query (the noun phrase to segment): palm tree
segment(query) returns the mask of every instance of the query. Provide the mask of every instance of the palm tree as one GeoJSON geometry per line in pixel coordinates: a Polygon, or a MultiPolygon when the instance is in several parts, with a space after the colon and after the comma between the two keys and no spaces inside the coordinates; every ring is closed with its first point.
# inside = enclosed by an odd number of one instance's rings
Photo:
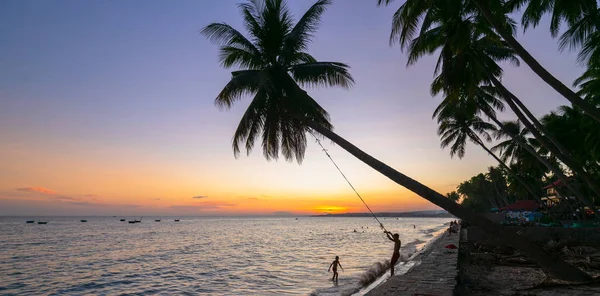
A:
{"type": "MultiPolygon", "coordinates": [[[[505,163],[506,160],[498,158],[493,151],[486,146],[484,142],[490,142],[492,139],[489,132],[497,132],[495,125],[486,122],[477,115],[475,106],[463,100],[463,101],[453,105],[447,105],[437,113],[439,126],[438,130],[438,134],[441,138],[441,147],[444,148],[450,146],[450,157],[456,155],[460,158],[464,157],[467,141],[468,140],[478,145],[482,148],[500,164],[507,172],[511,172],[509,167],[505,163]]],[[[535,191],[523,180],[517,176],[516,178],[530,193],[535,198],[541,203],[538,196],[536,196],[535,191]]],[[[508,203],[505,199],[503,202],[508,203]]],[[[500,198],[504,198],[500,194],[500,198]]]]}
{"type": "Polygon", "coordinates": [[[529,146],[535,149],[540,147],[535,139],[529,137],[530,133],[529,129],[523,127],[520,121],[505,121],[503,123],[504,129],[495,131],[494,135],[497,140],[503,140],[499,143],[490,149],[494,152],[499,152],[503,162],[512,163],[517,162],[524,157],[528,153],[519,142],[528,143],[529,146]],[[520,140],[518,143],[516,139],[520,140]]]}
{"type": "Polygon", "coordinates": [[[542,17],[547,14],[551,14],[550,29],[551,34],[554,38],[558,35],[561,24],[565,23],[571,26],[577,23],[583,17],[586,12],[597,8],[596,0],[508,0],[506,3],[507,11],[514,12],[523,9],[521,24],[526,31],[530,26],[534,28],[538,25],[542,17]]]}
{"type": "Polygon", "coordinates": [[[447,198],[452,201],[458,203],[459,199],[460,201],[460,195],[455,191],[453,191],[446,194],[446,198],[447,198]]]}
{"type": "Polygon", "coordinates": [[[495,29],[502,37],[515,51],[530,68],[543,80],[574,105],[580,107],[588,115],[600,122],[600,110],[580,97],[573,91],[561,82],[543,67],[513,36],[513,32],[506,29],[506,14],[509,12],[502,0],[472,0],[476,5],[483,16],[495,29]]]}
{"type": "MultiPolygon", "coordinates": [[[[562,51],[566,48],[573,49],[581,47],[577,60],[581,64],[596,64],[600,59],[600,34],[599,30],[600,12],[599,6],[584,10],[582,17],[575,22],[570,24],[569,28],[560,36],[559,47],[562,51]]],[[[596,5],[595,0],[593,5],[596,5]]]]}
{"type": "MultiPolygon", "coordinates": [[[[560,150],[560,146],[547,132],[544,136],[534,126],[543,129],[543,127],[525,106],[499,81],[503,71],[496,61],[508,61],[518,65],[515,55],[480,16],[476,12],[470,1],[442,0],[408,0],[395,12],[390,42],[399,41],[402,49],[408,47],[409,53],[408,65],[414,63],[422,56],[441,50],[435,70],[439,74],[432,84],[432,93],[442,90],[452,97],[454,92],[472,94],[478,90],[480,82],[491,83],[521,121],[529,128],[540,143],[581,176],[592,190],[600,196],[600,189],[577,163],[560,150]],[[532,124],[523,112],[533,119],[532,124]],[[416,37],[419,22],[421,26],[416,37]],[[556,147],[551,142],[556,143],[556,147]]],[[[591,202],[575,188],[571,185],[571,189],[580,200],[591,208],[591,202]]],[[[515,29],[509,18],[505,17],[503,30],[511,31],[515,29]]],[[[553,171],[559,178],[563,179],[561,171],[553,171]]]]}
{"type": "Polygon", "coordinates": [[[221,61],[225,69],[235,65],[242,70],[233,72],[232,78],[215,100],[218,106],[228,107],[244,95],[254,96],[235,133],[233,142],[234,152],[239,151],[239,147],[244,140],[248,151],[252,148],[256,136],[262,134],[263,153],[267,159],[277,158],[280,150],[287,159],[303,160],[306,143],[306,132],[313,131],[329,139],[365,163],[397,183],[458,217],[478,226],[490,235],[495,236],[528,255],[546,270],[561,279],[577,281],[586,281],[590,279],[589,275],[543,251],[540,247],[517,234],[506,230],[482,216],[465,209],[434,190],[399,172],[364,152],[333,132],[326,112],[298,84],[351,86],[352,79],[345,64],[330,62],[318,62],[305,51],[312,35],[316,31],[321,15],[330,1],[326,0],[317,1],[294,25],[290,14],[282,0],[255,0],[240,5],[246,27],[252,38],[247,39],[243,34],[226,24],[210,24],[201,31],[211,39],[221,45],[221,61]]]}

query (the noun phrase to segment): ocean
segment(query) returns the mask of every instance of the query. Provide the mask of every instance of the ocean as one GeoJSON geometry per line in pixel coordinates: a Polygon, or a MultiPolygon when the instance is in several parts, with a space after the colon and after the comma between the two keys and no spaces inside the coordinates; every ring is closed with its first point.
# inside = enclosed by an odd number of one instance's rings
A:
{"type": "MultiPolygon", "coordinates": [[[[394,243],[387,239],[373,218],[322,217],[275,218],[271,217],[233,218],[181,217],[181,222],[175,222],[173,217],[145,217],[141,223],[131,224],[119,221],[119,217],[0,217],[0,295],[245,295],[350,295],[360,290],[359,278],[375,263],[390,259],[394,243]],[[338,284],[331,282],[332,273],[326,271],[336,255],[345,270],[340,272],[338,284]],[[26,224],[26,220],[48,221],[48,225],[26,224]],[[82,224],[79,219],[88,219],[82,224]]],[[[401,234],[403,258],[416,251],[438,232],[445,230],[444,224],[452,220],[448,218],[380,218],[386,229],[401,234]]]]}

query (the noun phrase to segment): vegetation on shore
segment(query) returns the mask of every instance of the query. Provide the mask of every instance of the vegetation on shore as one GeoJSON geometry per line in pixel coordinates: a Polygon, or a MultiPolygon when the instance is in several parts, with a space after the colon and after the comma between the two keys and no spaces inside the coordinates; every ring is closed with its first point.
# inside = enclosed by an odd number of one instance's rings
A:
{"type": "MultiPolygon", "coordinates": [[[[592,128],[584,143],[594,151],[592,160],[577,154],[576,149],[546,128],[502,82],[502,63],[509,62],[517,67],[520,58],[549,85],[573,104],[573,110],[580,115],[577,125],[594,126],[600,122],[597,94],[597,66],[600,55],[596,24],[600,13],[595,1],[546,1],[540,6],[539,1],[513,0],[406,0],[394,15],[390,41],[401,45],[408,53],[410,66],[423,56],[439,53],[438,63],[434,71],[436,75],[431,85],[431,94],[443,96],[443,101],[433,114],[439,121],[443,147],[450,146],[452,155],[464,156],[467,140],[494,154],[485,144],[493,138],[489,131],[494,129],[507,136],[565,184],[578,201],[578,206],[594,208],[593,203],[600,194],[599,184],[593,177],[598,164],[599,131],[592,128]],[[536,25],[542,15],[551,14],[554,23],[564,21],[569,28],[560,38],[561,47],[581,48],[580,62],[588,64],[589,70],[576,83],[582,90],[574,93],[544,69],[513,37],[516,27],[508,15],[526,6],[523,26],[536,25]],[[537,149],[520,134],[513,133],[509,124],[501,122],[496,118],[496,111],[503,111],[505,103],[540,145],[537,149]],[[568,182],[564,169],[577,176],[577,182],[568,182]]],[[[374,158],[333,132],[328,114],[302,87],[306,85],[351,87],[354,82],[347,65],[337,62],[320,62],[306,52],[329,0],[319,0],[295,23],[283,0],[252,0],[239,5],[250,38],[225,23],[213,23],[201,30],[210,40],[220,45],[220,60],[224,68],[238,67],[215,101],[218,106],[227,108],[246,95],[254,96],[234,135],[233,149],[236,156],[244,148],[249,154],[260,135],[264,156],[268,159],[277,159],[281,153],[287,160],[302,161],[307,143],[307,133],[328,138],[365,163],[397,183],[460,218],[479,227],[527,255],[546,271],[563,280],[588,281],[589,275],[557,258],[529,240],[505,229],[489,220],[374,158]]],[[[389,5],[392,0],[377,0],[379,5],[389,5]]],[[[501,166],[510,168],[502,159],[497,158],[501,166]]],[[[558,31],[553,25],[551,31],[555,36],[558,31]]],[[[532,187],[525,179],[520,184],[532,187]]]]}

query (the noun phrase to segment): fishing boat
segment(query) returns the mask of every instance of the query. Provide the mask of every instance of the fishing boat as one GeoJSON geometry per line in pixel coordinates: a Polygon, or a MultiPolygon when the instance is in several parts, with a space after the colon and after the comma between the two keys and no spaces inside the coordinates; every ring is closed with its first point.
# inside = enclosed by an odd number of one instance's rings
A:
{"type": "Polygon", "coordinates": [[[140,220],[134,220],[136,224],[137,223],[141,223],[141,222],[143,218],[142,216],[140,220]]]}
{"type": "Polygon", "coordinates": [[[37,224],[46,224],[49,222],[45,221],[38,221],[37,224]]]}
{"type": "Polygon", "coordinates": [[[156,219],[155,222],[161,222],[161,219],[156,219]]]}
{"type": "Polygon", "coordinates": [[[128,221],[128,223],[132,224],[137,223],[135,220],[132,220],[128,221]]]}
{"type": "Polygon", "coordinates": [[[34,220],[30,220],[26,221],[26,223],[31,224],[35,222],[34,220]]]}
{"type": "Polygon", "coordinates": [[[83,219],[81,220],[79,221],[81,222],[87,222],[87,220],[83,219]]]}
{"type": "Polygon", "coordinates": [[[122,222],[126,221],[127,220],[123,218],[119,220],[121,221],[122,222]]]}
{"type": "Polygon", "coordinates": [[[178,222],[181,220],[178,218],[173,221],[178,222]]]}

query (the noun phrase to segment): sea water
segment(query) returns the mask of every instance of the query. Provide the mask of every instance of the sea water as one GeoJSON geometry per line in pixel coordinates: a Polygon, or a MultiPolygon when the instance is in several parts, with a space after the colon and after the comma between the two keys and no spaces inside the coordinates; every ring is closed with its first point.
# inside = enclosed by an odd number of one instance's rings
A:
{"type": "MultiPolygon", "coordinates": [[[[147,217],[140,223],[131,224],[119,221],[119,217],[0,217],[0,295],[154,295],[159,294],[204,295],[349,295],[360,289],[359,278],[374,263],[390,259],[394,244],[387,239],[373,218],[310,217],[288,218],[257,217],[227,218],[182,217],[180,222],[174,222],[174,218],[162,218],[162,222],[154,222],[155,217],[147,217]],[[328,266],[338,255],[344,270],[339,269],[339,282],[331,282],[332,273],[328,273],[328,266]],[[26,224],[26,220],[48,220],[48,225],[26,224]],[[88,223],[81,223],[80,219],[86,219],[88,223]]],[[[388,230],[399,233],[405,257],[432,238],[434,232],[442,230],[450,218],[388,218],[380,220],[388,230]]]]}

